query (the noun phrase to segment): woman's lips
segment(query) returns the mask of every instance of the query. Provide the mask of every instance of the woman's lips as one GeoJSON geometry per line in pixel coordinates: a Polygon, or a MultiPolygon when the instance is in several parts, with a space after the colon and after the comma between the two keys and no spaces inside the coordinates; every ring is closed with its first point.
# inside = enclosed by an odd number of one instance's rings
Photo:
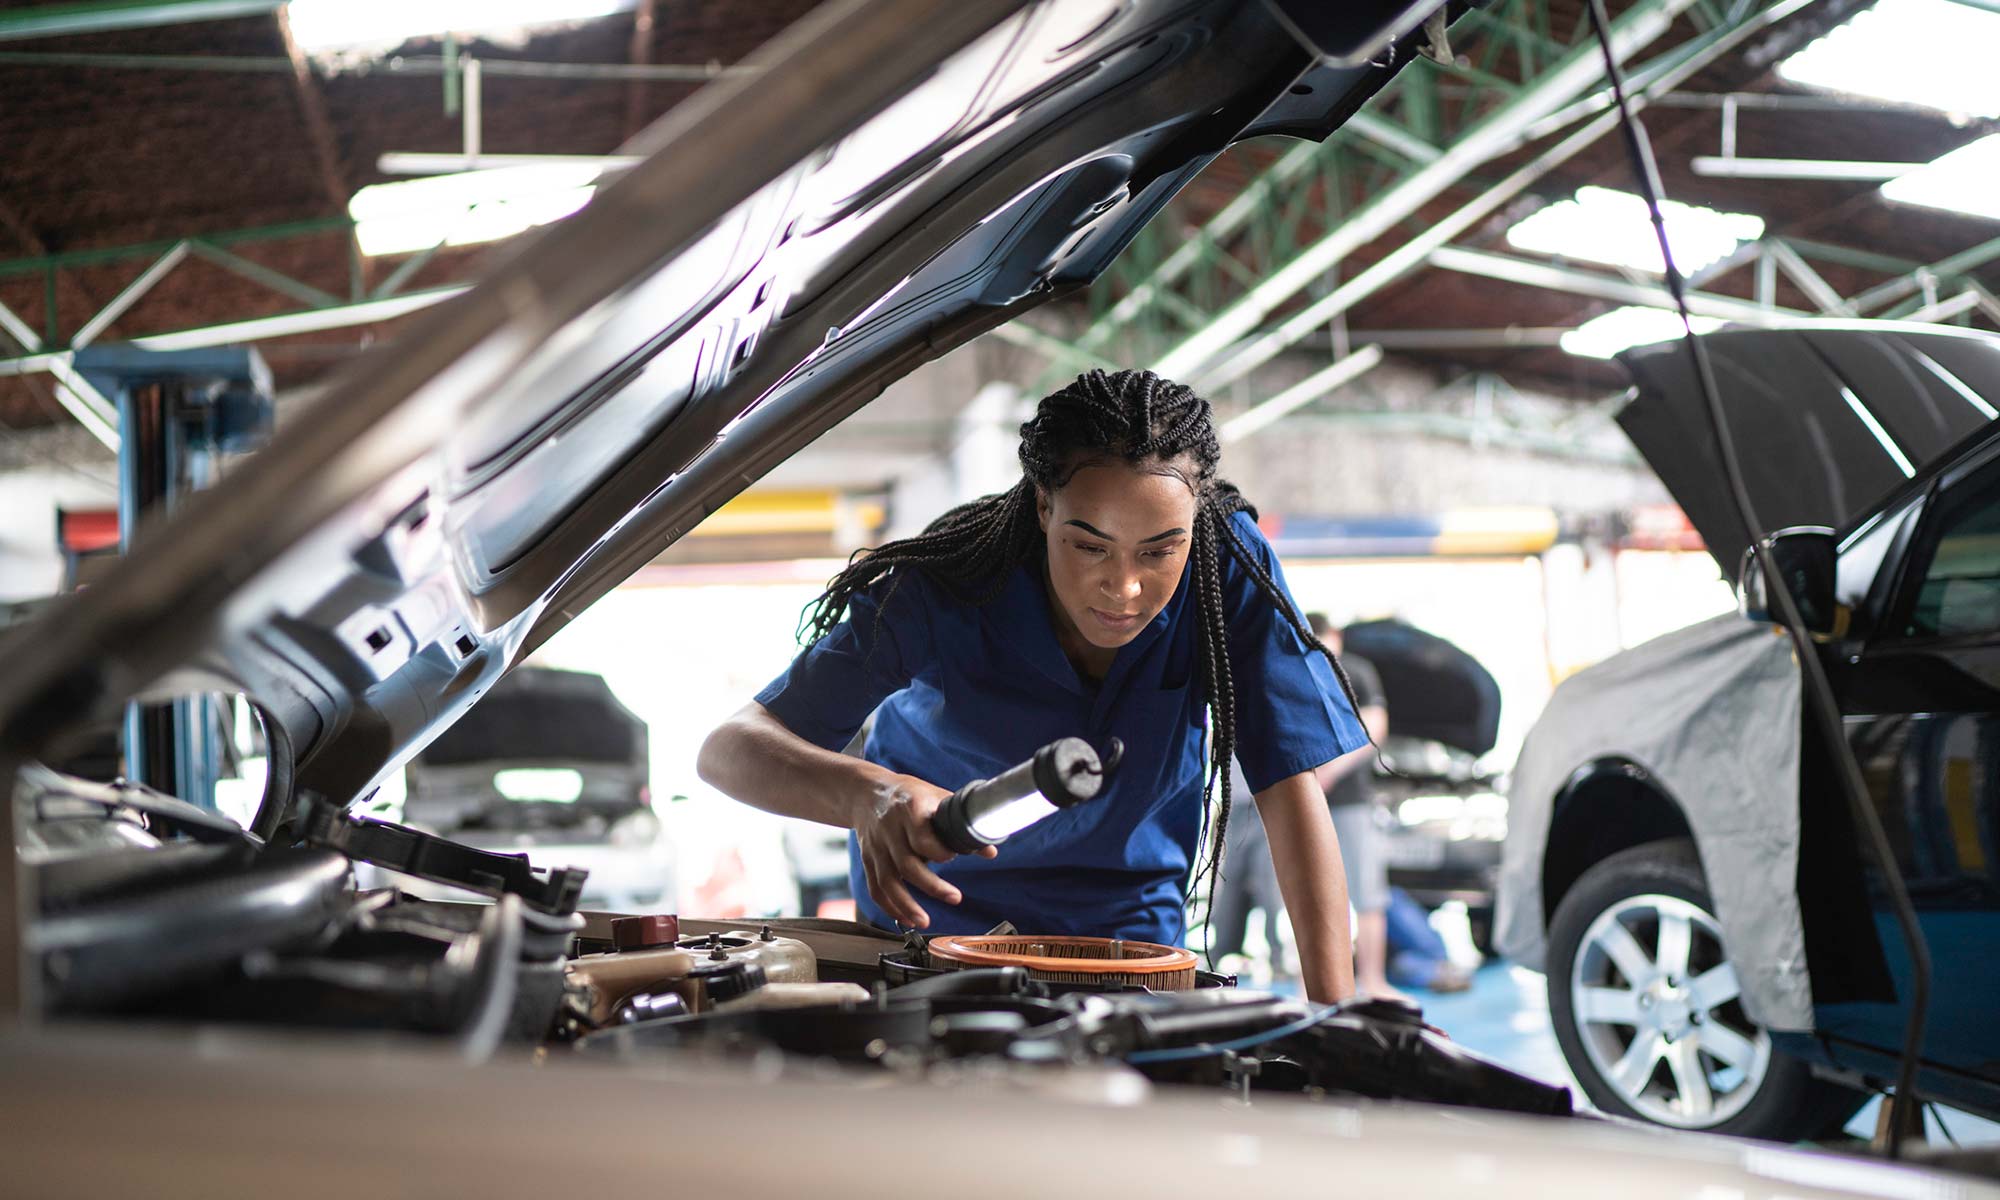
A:
{"type": "Polygon", "coordinates": [[[1092,607],[1088,610],[1095,620],[1108,630],[1121,633],[1128,632],[1136,628],[1141,614],[1113,614],[1092,607]]]}

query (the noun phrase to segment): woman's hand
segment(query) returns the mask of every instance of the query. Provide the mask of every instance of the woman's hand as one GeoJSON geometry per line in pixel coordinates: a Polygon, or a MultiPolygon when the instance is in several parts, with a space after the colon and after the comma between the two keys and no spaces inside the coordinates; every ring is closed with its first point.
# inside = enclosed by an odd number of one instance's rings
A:
{"type": "MultiPolygon", "coordinates": [[[[929,917],[909,892],[912,887],[946,904],[958,905],[963,893],[932,871],[928,863],[943,863],[955,857],[930,828],[930,817],[952,794],[921,779],[884,770],[873,776],[871,792],[856,802],[853,822],[870,895],[878,906],[897,922],[919,929],[928,928],[929,917]]],[[[987,846],[979,854],[993,858],[997,849],[987,846]]]]}

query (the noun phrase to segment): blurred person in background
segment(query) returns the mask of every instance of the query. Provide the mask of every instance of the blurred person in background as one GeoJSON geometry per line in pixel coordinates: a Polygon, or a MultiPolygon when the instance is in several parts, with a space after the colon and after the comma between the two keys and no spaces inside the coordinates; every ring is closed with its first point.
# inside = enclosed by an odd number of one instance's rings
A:
{"type": "MultiPolygon", "coordinates": [[[[1387,870],[1379,833],[1375,826],[1374,747],[1365,745],[1318,768],[1316,774],[1331,813],[1348,882],[1348,897],[1355,914],[1354,950],[1356,991],[1367,996],[1403,997],[1388,979],[1387,912],[1390,900],[1387,870]]],[[[1341,633],[1322,612],[1311,612],[1306,619],[1315,636],[1341,660],[1353,688],[1358,715],[1372,742],[1379,745],[1390,729],[1385,695],[1378,672],[1365,658],[1343,654],[1341,633]]]]}
{"type": "Polygon", "coordinates": [[[1387,976],[1397,987],[1423,989],[1439,993],[1466,991],[1471,985],[1470,972],[1451,961],[1445,941],[1430,924],[1428,911],[1402,888],[1392,887],[1385,916],[1388,948],[1387,976]]]}
{"type": "MultiPolygon", "coordinates": [[[[1247,935],[1252,911],[1262,913],[1270,976],[1277,977],[1286,974],[1285,951],[1288,935],[1283,902],[1265,827],[1252,804],[1238,812],[1228,827],[1224,870],[1213,886],[1208,919],[1208,958],[1214,968],[1228,974],[1246,974],[1256,965],[1247,954],[1247,935]]],[[[1232,764],[1235,789],[1248,792],[1240,764],[1232,764]]]]}

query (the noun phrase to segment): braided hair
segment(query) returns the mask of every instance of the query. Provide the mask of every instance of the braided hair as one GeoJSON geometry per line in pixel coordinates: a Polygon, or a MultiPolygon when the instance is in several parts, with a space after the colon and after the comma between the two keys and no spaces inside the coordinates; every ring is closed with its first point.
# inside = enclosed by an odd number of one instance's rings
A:
{"type": "Polygon", "coordinates": [[[1217,477],[1220,447],[1209,403],[1187,387],[1149,372],[1092,370],[1041,400],[1032,419],[1020,427],[1021,480],[1011,489],[957,506],[915,536],[858,552],[806,611],[801,637],[817,641],[846,618],[852,598],[887,577],[892,595],[902,568],[918,569],[960,602],[977,606],[996,599],[1017,564],[1038,563],[1047,550],[1038,515],[1038,496],[1054,493],[1085,467],[1112,462],[1177,475],[1194,491],[1197,505],[1190,559],[1197,617],[1199,666],[1210,718],[1209,759],[1202,795],[1211,854],[1189,885],[1192,893],[1205,875],[1219,878],[1232,802],[1230,762],[1236,745],[1237,703],[1229,656],[1221,578],[1221,555],[1232,556],[1302,641],[1326,658],[1355,712],[1360,709],[1346,674],[1334,653],[1315,636],[1282,589],[1237,532],[1231,519],[1237,512],[1257,513],[1235,487],[1217,477]]]}

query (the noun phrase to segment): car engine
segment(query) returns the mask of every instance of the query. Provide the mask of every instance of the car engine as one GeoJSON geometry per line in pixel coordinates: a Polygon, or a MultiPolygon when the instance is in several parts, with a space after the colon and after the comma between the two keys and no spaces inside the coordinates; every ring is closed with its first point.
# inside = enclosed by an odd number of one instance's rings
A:
{"type": "Polygon", "coordinates": [[[1366,999],[1328,1006],[1235,988],[1233,979],[1201,970],[1191,951],[1147,943],[1001,932],[983,937],[901,937],[854,922],[808,919],[754,922],[576,911],[577,873],[537,871],[521,856],[492,854],[321,806],[265,845],[226,819],[132,784],[88,784],[35,766],[21,780],[29,820],[21,846],[36,898],[26,937],[45,1015],[411,1034],[447,1041],[473,1062],[511,1053],[615,1061],[739,1059],[785,1070],[843,1069],[918,1078],[983,1070],[1058,1082],[1090,1069],[1157,1084],[1338,1097],[1410,1100],[1543,1115],[1569,1114],[1570,1094],[1456,1047],[1409,1005],[1366,999]],[[491,894],[492,904],[422,900],[391,889],[355,890],[355,860],[491,894]]]}

